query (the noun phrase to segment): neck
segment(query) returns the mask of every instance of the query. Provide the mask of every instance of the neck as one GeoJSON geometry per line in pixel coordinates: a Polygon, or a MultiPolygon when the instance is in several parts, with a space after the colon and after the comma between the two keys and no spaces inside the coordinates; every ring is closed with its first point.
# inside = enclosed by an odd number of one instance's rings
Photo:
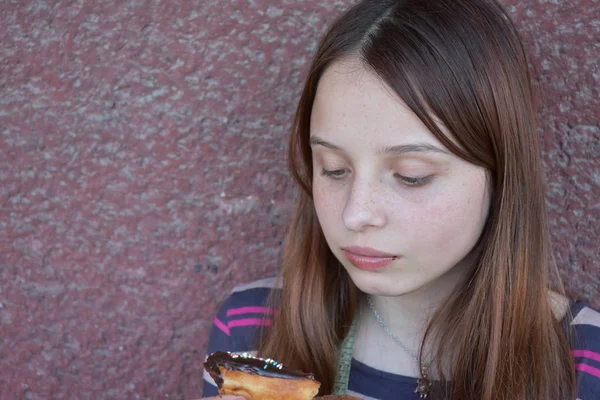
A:
{"type": "MultiPolygon", "coordinates": [[[[463,261],[440,277],[412,292],[396,296],[383,296],[377,295],[371,296],[374,307],[385,325],[404,346],[411,350],[413,355],[418,355],[425,331],[434,313],[449,297],[462,279],[467,269],[467,259],[463,261]]],[[[361,309],[363,319],[360,323],[368,327],[370,332],[377,332],[377,340],[387,342],[392,347],[396,344],[389,338],[364,300],[361,309]]]]}

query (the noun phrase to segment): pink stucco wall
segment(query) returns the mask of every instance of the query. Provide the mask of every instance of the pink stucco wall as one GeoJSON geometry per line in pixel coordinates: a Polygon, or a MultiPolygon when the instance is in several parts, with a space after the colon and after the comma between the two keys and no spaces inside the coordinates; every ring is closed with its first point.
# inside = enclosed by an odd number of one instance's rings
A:
{"type": "MultiPolygon", "coordinates": [[[[219,302],[235,284],[274,274],[278,266],[280,246],[293,197],[285,160],[286,136],[309,58],[328,22],[350,2],[338,0],[237,0],[65,1],[19,0],[0,3],[0,399],[189,399],[201,396],[202,365],[208,330],[219,302]]],[[[557,257],[570,294],[600,307],[600,141],[599,2],[592,0],[573,0],[561,2],[504,0],[528,41],[542,92],[539,119],[549,186],[547,196],[557,257]]]]}

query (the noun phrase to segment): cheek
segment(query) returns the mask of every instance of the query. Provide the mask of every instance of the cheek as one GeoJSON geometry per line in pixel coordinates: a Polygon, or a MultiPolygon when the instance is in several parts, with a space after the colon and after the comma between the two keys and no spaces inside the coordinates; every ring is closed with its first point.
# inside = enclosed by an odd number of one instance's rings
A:
{"type": "Polygon", "coordinates": [[[439,198],[440,201],[425,205],[417,212],[413,213],[408,222],[413,234],[413,244],[418,248],[422,248],[431,254],[435,254],[449,256],[470,251],[477,241],[481,233],[487,214],[488,203],[486,194],[482,188],[464,187],[464,191],[459,191],[451,193],[447,193],[439,198]]]}
{"type": "Polygon", "coordinates": [[[322,228],[326,232],[333,224],[333,222],[341,216],[341,205],[343,201],[342,195],[340,191],[332,190],[333,188],[321,182],[319,183],[313,182],[313,199],[318,219],[322,228]]]}

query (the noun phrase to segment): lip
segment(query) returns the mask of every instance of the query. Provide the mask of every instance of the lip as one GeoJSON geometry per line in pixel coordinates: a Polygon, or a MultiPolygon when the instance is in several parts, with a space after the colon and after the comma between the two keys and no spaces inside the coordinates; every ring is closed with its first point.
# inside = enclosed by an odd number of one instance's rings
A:
{"type": "Polygon", "coordinates": [[[361,269],[371,271],[383,269],[399,257],[398,256],[367,247],[351,246],[353,247],[347,247],[342,249],[348,261],[358,268],[361,269]]]}
{"type": "Polygon", "coordinates": [[[347,252],[360,256],[370,257],[377,258],[392,258],[397,257],[396,255],[380,251],[372,248],[367,247],[353,246],[345,247],[341,249],[347,252]]]}

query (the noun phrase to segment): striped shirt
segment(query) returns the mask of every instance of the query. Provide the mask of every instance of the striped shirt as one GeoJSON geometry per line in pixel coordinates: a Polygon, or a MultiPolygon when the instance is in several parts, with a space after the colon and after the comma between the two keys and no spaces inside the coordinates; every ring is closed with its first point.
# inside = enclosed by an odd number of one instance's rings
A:
{"type": "MultiPolygon", "coordinates": [[[[275,283],[275,278],[268,278],[248,284],[237,286],[222,306],[214,320],[208,347],[207,354],[220,350],[256,354],[256,342],[261,328],[270,324],[274,313],[273,309],[265,307],[266,300],[275,283]]],[[[574,346],[572,350],[577,374],[577,400],[600,400],[600,313],[583,302],[578,301],[571,304],[572,321],[562,321],[571,325],[574,333],[574,346]]],[[[367,400],[417,400],[419,396],[414,393],[416,379],[412,377],[402,376],[378,370],[353,359],[351,363],[349,386],[349,394],[367,400]]],[[[213,379],[204,371],[204,397],[217,395],[217,389],[213,379]]]]}

